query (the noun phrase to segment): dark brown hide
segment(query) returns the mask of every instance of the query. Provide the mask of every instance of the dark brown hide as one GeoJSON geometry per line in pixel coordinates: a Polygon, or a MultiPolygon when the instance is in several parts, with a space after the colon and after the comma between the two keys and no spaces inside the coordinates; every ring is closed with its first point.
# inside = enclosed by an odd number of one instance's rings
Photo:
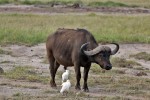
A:
{"type": "MultiPolygon", "coordinates": [[[[87,81],[88,75],[89,70],[92,62],[94,62],[98,64],[103,68],[108,70],[112,67],[109,60],[109,56],[110,56],[112,51],[111,50],[110,48],[105,46],[100,48],[94,38],[91,33],[84,29],[76,29],[78,30],[70,29],[58,29],[54,34],[49,36],[46,43],[46,47],[47,51],[48,59],[50,63],[50,68],[49,66],[51,76],[51,80],[50,83],[52,87],[56,87],[55,79],[55,75],[60,64],[64,66],[64,68],[67,68],[69,66],[74,66],[75,71],[76,75],[76,79],[77,81],[75,89],[80,89],[80,81],[81,75],[80,70],[80,66],[83,66],[84,68],[84,73],[83,78],[84,76],[84,82],[83,87],[84,91],[88,91],[87,81]],[[93,49],[93,52],[95,48],[99,48],[101,49],[97,52],[93,54],[95,55],[88,55],[84,52],[91,52],[93,49]],[[85,43],[89,43],[85,45],[84,45],[85,43]],[[84,48],[81,48],[82,47],[84,48]]],[[[115,49],[116,51],[112,53],[118,52],[119,46],[118,49],[115,49]]]]}

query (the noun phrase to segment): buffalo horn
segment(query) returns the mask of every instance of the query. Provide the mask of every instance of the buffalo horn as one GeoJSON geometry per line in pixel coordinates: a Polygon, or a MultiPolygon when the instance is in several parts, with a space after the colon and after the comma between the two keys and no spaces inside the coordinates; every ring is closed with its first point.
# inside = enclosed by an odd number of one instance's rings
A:
{"type": "Polygon", "coordinates": [[[117,53],[119,49],[119,45],[116,43],[110,43],[116,45],[116,48],[115,49],[111,51],[111,55],[113,55],[117,53]]]}
{"type": "Polygon", "coordinates": [[[94,49],[89,51],[85,51],[87,47],[87,46],[89,43],[90,42],[83,44],[81,47],[81,52],[86,55],[91,56],[96,54],[100,52],[102,48],[103,47],[99,46],[94,49]]]}
{"type": "Polygon", "coordinates": [[[86,51],[87,45],[90,43],[88,42],[84,44],[83,44],[80,49],[81,53],[84,54],[85,54],[84,51],[85,49],[86,51]]]}

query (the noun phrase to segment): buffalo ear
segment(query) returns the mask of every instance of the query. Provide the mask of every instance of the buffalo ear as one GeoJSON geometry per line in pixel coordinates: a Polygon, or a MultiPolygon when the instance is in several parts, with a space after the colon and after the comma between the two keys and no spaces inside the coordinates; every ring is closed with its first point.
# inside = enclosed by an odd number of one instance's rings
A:
{"type": "Polygon", "coordinates": [[[119,44],[115,43],[110,43],[116,45],[116,48],[113,50],[111,50],[111,55],[113,55],[117,53],[119,49],[119,44]]]}

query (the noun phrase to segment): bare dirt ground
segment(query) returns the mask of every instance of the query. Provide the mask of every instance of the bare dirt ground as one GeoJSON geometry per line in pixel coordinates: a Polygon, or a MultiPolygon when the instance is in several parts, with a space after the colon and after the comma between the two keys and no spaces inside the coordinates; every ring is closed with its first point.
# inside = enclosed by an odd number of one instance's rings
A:
{"type": "Polygon", "coordinates": [[[112,14],[116,13],[133,14],[150,14],[150,9],[144,8],[136,8],[120,7],[85,7],[87,6],[83,7],[79,7],[75,8],[72,6],[66,6],[60,5],[52,7],[43,5],[18,5],[9,4],[5,5],[1,5],[0,8],[0,13],[27,13],[48,14],[63,13],[63,14],[66,13],[86,13],[90,12],[101,13],[114,13],[112,14]]]}
{"type": "MultiPolygon", "coordinates": [[[[15,45],[0,46],[0,49],[11,52],[10,54],[0,54],[0,67],[3,68],[4,72],[6,72],[13,69],[16,66],[32,66],[37,73],[41,75],[48,76],[49,76],[49,67],[48,69],[49,64],[44,62],[46,58],[46,53],[45,44],[43,43],[31,47],[15,45]]],[[[49,86],[49,84],[44,84],[37,82],[30,82],[25,80],[21,80],[9,79],[2,76],[0,76],[0,100],[3,100],[10,99],[15,95],[18,93],[25,94],[20,98],[29,97],[25,99],[18,99],[21,100],[31,99],[35,100],[30,96],[35,97],[39,100],[48,100],[52,97],[55,96],[59,96],[61,95],[59,92],[60,88],[61,88],[59,83],[62,81],[60,80],[56,80],[58,81],[56,82],[60,81],[58,84],[57,82],[58,87],[57,89],[54,89],[49,86]]],[[[147,68],[147,70],[150,70],[150,61],[139,60],[132,58],[129,57],[129,55],[134,54],[141,52],[145,52],[150,53],[149,47],[150,49],[150,44],[122,44],[121,43],[120,48],[119,52],[113,57],[119,57],[127,59],[131,59],[136,61],[140,63],[141,64],[143,68],[147,68]]],[[[87,99],[88,97],[89,96],[95,97],[106,96],[125,96],[121,94],[110,93],[108,92],[104,92],[102,87],[100,86],[93,86],[89,87],[90,92],[86,94],[87,95],[80,100],[87,99]]],[[[131,96],[127,96],[132,100],[146,100],[144,99],[139,97],[131,96]]],[[[72,85],[71,90],[73,93],[75,90],[75,94],[79,93],[74,89],[74,85],[72,85]]],[[[58,72],[62,73],[64,70],[62,66],[60,66],[58,72]]],[[[70,67],[69,70],[71,70],[71,73],[75,73],[74,72],[73,68],[70,67]]],[[[132,72],[125,73],[130,76],[130,75],[133,76],[132,72]]],[[[148,72],[146,78],[150,78],[150,74],[148,72]]],[[[63,96],[58,99],[66,98],[63,97],[63,96]]],[[[93,100],[93,98],[89,99],[92,100],[93,100]]],[[[91,74],[90,72],[89,76],[91,74]]]]}

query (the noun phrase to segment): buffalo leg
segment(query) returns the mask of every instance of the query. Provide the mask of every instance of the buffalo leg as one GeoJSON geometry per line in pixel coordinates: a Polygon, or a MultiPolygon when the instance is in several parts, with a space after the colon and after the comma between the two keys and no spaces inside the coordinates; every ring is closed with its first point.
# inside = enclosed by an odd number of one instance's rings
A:
{"type": "Polygon", "coordinates": [[[83,89],[86,93],[87,92],[89,91],[87,83],[88,75],[88,74],[90,67],[86,67],[85,69],[84,67],[84,74],[83,79],[84,77],[83,89]]]}
{"type": "Polygon", "coordinates": [[[56,61],[55,60],[54,72],[54,74],[56,74],[58,67],[59,69],[60,64],[56,61]]]}
{"type": "Polygon", "coordinates": [[[52,87],[56,87],[55,78],[56,73],[58,68],[59,68],[60,64],[55,61],[54,66],[53,72],[50,72],[54,74],[53,75],[51,74],[52,77],[51,84],[52,87]]]}
{"type": "Polygon", "coordinates": [[[51,77],[50,83],[51,87],[56,87],[55,78],[55,71],[54,67],[55,59],[52,53],[51,52],[47,52],[48,58],[50,64],[49,68],[51,77]]]}
{"type": "Polygon", "coordinates": [[[76,79],[77,82],[75,88],[76,90],[80,90],[81,89],[80,86],[80,81],[81,77],[80,66],[76,64],[74,67],[75,67],[75,71],[76,79]]]}
{"type": "Polygon", "coordinates": [[[64,66],[64,70],[67,70],[67,66],[64,66]]]}
{"type": "Polygon", "coordinates": [[[56,61],[55,60],[54,71],[54,79],[55,81],[55,77],[58,67],[59,69],[60,64],[56,61]]]}

